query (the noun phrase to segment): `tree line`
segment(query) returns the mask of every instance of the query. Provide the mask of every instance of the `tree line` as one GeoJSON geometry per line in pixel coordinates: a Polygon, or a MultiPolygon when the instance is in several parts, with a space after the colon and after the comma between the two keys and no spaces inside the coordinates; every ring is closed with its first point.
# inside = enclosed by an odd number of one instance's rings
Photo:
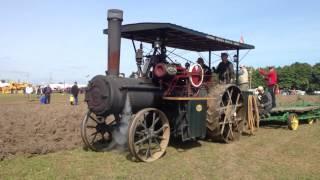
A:
{"type": "MultiPolygon", "coordinates": [[[[307,63],[301,63],[297,62],[290,65],[285,66],[281,67],[276,67],[276,69],[278,76],[278,85],[280,89],[297,89],[306,91],[310,91],[320,90],[320,63],[317,63],[313,66],[307,63]]],[[[259,69],[257,68],[251,68],[253,67],[247,69],[252,72],[251,73],[251,80],[252,78],[251,84],[252,89],[261,85],[265,86],[265,81],[263,77],[259,73],[259,69]]],[[[266,67],[262,69],[269,70],[266,67]]]]}

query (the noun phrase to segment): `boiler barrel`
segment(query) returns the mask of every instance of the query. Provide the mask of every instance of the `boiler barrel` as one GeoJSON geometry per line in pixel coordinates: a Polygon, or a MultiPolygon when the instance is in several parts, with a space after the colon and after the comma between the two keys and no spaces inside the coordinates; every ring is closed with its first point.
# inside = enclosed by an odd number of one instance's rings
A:
{"type": "Polygon", "coordinates": [[[87,102],[89,109],[93,112],[98,115],[105,116],[112,114],[120,114],[124,107],[127,95],[128,93],[130,99],[130,103],[133,113],[134,113],[141,109],[149,107],[156,107],[161,100],[162,92],[159,87],[155,86],[150,80],[144,79],[127,78],[123,78],[112,76],[108,76],[98,75],[93,78],[89,83],[86,93],[85,101],[87,102]]]}

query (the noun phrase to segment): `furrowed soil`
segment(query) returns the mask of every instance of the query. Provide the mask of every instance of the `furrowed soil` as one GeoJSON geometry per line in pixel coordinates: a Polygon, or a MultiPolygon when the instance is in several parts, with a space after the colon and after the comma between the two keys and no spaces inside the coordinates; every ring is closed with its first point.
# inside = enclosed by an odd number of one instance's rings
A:
{"type": "MultiPolygon", "coordinates": [[[[301,179],[320,179],[320,139],[320,123],[310,125],[306,124],[300,125],[297,131],[289,131],[285,125],[267,125],[262,127],[252,136],[242,136],[240,141],[230,144],[213,143],[203,140],[187,142],[171,142],[164,157],[152,163],[138,163],[132,161],[129,152],[121,152],[115,151],[100,153],[84,150],[80,134],[80,124],[86,112],[86,105],[81,97],[79,106],[71,106],[68,102],[68,95],[55,94],[52,98],[52,103],[48,105],[40,105],[38,100],[30,101],[22,95],[0,95],[0,179],[149,179],[153,178],[160,179],[301,179]]],[[[288,106],[298,103],[320,103],[320,96],[279,96],[277,99],[280,106],[288,106]]]]}
{"type": "Polygon", "coordinates": [[[9,156],[19,154],[23,154],[30,156],[37,154],[44,154],[61,150],[71,149],[76,147],[80,147],[82,141],[80,135],[80,123],[86,111],[86,105],[83,103],[77,106],[71,106],[68,102],[68,95],[56,94],[52,96],[52,103],[47,105],[41,105],[34,97],[34,101],[30,101],[22,95],[8,95],[6,96],[2,95],[0,102],[0,159],[3,159],[9,156]]]}

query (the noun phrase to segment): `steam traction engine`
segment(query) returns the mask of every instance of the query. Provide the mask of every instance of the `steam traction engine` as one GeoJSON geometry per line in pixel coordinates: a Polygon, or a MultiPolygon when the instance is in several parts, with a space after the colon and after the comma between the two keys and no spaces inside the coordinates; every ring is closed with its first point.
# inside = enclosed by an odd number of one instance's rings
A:
{"type": "Polygon", "coordinates": [[[96,75],[89,83],[86,93],[85,101],[87,102],[89,110],[84,119],[81,126],[81,136],[86,146],[95,151],[105,151],[117,146],[128,146],[131,153],[136,159],[147,162],[154,161],[163,155],[169,142],[170,136],[178,137],[184,141],[207,137],[230,142],[238,139],[242,130],[243,118],[242,114],[243,98],[238,87],[234,85],[220,84],[214,84],[213,77],[206,77],[202,66],[196,63],[192,64],[188,63],[184,66],[171,60],[168,56],[166,47],[170,47],[194,51],[209,51],[209,61],[211,61],[211,51],[232,50],[247,49],[254,48],[252,46],[216,37],[169,23],[144,23],[121,25],[123,15],[121,10],[108,10],[108,28],[103,32],[108,35],[108,70],[105,75],[96,75]],[[137,72],[134,78],[119,77],[120,53],[120,37],[132,40],[136,54],[137,72]],[[148,55],[144,55],[142,45],[136,50],[134,40],[152,44],[152,52],[148,55]]]}

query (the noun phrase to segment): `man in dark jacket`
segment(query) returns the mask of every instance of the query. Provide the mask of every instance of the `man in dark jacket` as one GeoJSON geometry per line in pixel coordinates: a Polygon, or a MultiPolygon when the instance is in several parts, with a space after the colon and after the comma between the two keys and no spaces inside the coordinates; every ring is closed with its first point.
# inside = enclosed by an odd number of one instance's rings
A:
{"type": "Polygon", "coordinates": [[[231,83],[231,80],[234,79],[234,72],[233,65],[228,59],[228,54],[226,53],[221,53],[221,56],[222,62],[219,63],[217,67],[217,69],[213,69],[215,73],[218,73],[220,83],[231,83]]]}
{"type": "Polygon", "coordinates": [[[269,116],[269,114],[272,108],[272,98],[270,93],[263,90],[265,89],[261,86],[260,85],[257,89],[259,94],[258,93],[258,98],[260,105],[259,104],[260,109],[259,110],[259,114],[263,117],[269,116]]]}
{"type": "Polygon", "coordinates": [[[48,84],[47,87],[44,88],[44,92],[43,92],[45,96],[45,104],[50,104],[52,90],[50,86],[48,84]]]}
{"type": "Polygon", "coordinates": [[[73,95],[74,99],[74,104],[77,105],[78,105],[78,99],[79,89],[77,85],[77,82],[75,82],[71,89],[71,94],[73,95]]]}

